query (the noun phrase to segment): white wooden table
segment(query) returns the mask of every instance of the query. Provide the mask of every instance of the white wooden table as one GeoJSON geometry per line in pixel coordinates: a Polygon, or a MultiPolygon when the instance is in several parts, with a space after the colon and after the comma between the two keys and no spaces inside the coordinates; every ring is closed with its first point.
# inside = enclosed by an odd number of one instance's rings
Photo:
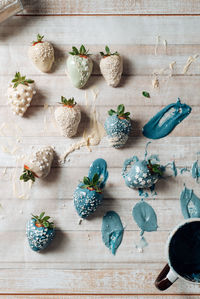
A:
{"type": "MultiPolygon", "coordinates": [[[[159,271],[165,263],[164,247],[169,231],[183,219],[180,209],[179,198],[184,182],[200,196],[199,186],[191,177],[189,173],[157,184],[158,196],[157,200],[147,199],[158,214],[159,231],[145,234],[150,245],[140,254],[133,245],[139,240],[139,230],[132,218],[132,208],[139,199],[137,192],[126,188],[121,175],[121,168],[124,160],[134,154],[143,157],[146,140],[141,134],[141,129],[148,119],[164,106],[175,101],[179,97],[193,108],[192,113],[166,138],[153,142],[149,149],[153,153],[158,153],[163,164],[174,159],[178,167],[190,166],[196,158],[196,153],[200,148],[200,64],[198,58],[190,67],[187,73],[183,75],[183,69],[188,57],[200,53],[200,1],[179,0],[175,1],[150,0],[146,1],[96,0],[50,0],[34,1],[28,0],[24,13],[12,18],[0,25],[0,146],[0,188],[1,192],[0,227],[0,292],[4,299],[8,297],[4,294],[14,294],[13,298],[39,298],[89,298],[92,293],[94,298],[129,296],[133,298],[187,298],[191,295],[199,299],[200,291],[199,287],[177,281],[166,293],[160,293],[155,288],[153,283],[159,271]],[[107,110],[123,103],[133,116],[134,126],[130,141],[123,150],[115,150],[109,147],[104,138],[98,147],[92,147],[91,154],[86,147],[69,155],[69,160],[62,167],[54,166],[48,179],[35,183],[31,190],[29,199],[20,199],[13,195],[13,182],[20,171],[20,162],[16,163],[16,157],[29,152],[41,145],[54,145],[59,156],[73,143],[81,139],[81,131],[78,137],[72,140],[65,139],[60,136],[53,120],[53,110],[62,95],[68,97],[74,96],[87,114],[85,95],[86,91],[90,105],[93,100],[92,90],[99,90],[96,104],[99,120],[103,123],[107,115],[107,110]],[[124,73],[121,86],[115,89],[108,87],[99,72],[98,63],[98,55],[91,56],[96,61],[94,71],[87,88],[83,90],[73,88],[65,74],[65,60],[72,45],[79,45],[83,43],[89,48],[91,53],[97,54],[107,43],[113,51],[118,50],[124,57],[124,73]],[[73,206],[72,195],[78,180],[87,174],[90,163],[100,156],[108,161],[109,179],[105,192],[105,200],[93,219],[78,225],[78,218],[73,206]],[[31,213],[38,213],[44,210],[53,217],[58,229],[56,238],[50,249],[44,254],[38,254],[31,251],[27,244],[25,233],[25,225],[31,213]],[[5,95],[7,84],[17,70],[35,80],[38,91],[25,118],[21,119],[11,114],[5,95]],[[27,58],[27,51],[30,41],[34,40],[37,33],[41,34],[54,44],[56,52],[56,63],[53,73],[43,74],[36,70],[27,58]],[[103,214],[110,209],[117,211],[126,227],[123,241],[116,255],[112,256],[101,240],[101,223],[103,214]],[[159,74],[160,88],[154,89],[151,82],[155,72],[159,74]],[[144,98],[141,94],[144,89],[152,94],[150,99],[144,98]],[[170,70],[169,64],[175,61],[174,70],[170,70]],[[5,147],[15,152],[11,154],[5,152],[5,147]]],[[[81,125],[87,125],[86,116],[81,125]]]]}

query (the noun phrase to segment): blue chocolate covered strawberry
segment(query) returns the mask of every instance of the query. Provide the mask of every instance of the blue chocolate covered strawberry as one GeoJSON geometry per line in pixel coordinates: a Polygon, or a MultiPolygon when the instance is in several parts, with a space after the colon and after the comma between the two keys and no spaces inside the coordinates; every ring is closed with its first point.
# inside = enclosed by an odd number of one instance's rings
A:
{"type": "Polygon", "coordinates": [[[158,164],[153,164],[151,160],[140,160],[135,156],[132,157],[132,158],[125,160],[124,165],[122,172],[122,176],[124,177],[126,185],[130,188],[136,189],[149,188],[153,186],[163,174],[163,167],[158,164]],[[133,164],[128,172],[127,171],[128,165],[129,167],[132,163],[134,163],[133,164]]]}
{"type": "Polygon", "coordinates": [[[102,191],[108,178],[107,165],[106,161],[102,159],[97,159],[91,164],[89,172],[88,177],[84,177],[82,182],[78,185],[74,193],[74,205],[77,211],[78,215],[82,218],[86,218],[96,211],[97,207],[102,203],[103,197],[102,191]]]}
{"type": "Polygon", "coordinates": [[[131,129],[131,121],[129,115],[130,117],[130,112],[125,112],[125,108],[123,104],[122,104],[117,107],[117,112],[113,110],[112,109],[108,111],[109,116],[106,120],[104,125],[107,135],[108,140],[111,145],[112,146],[116,148],[120,148],[124,146],[128,139],[131,129]]]}
{"type": "Polygon", "coordinates": [[[45,216],[45,212],[43,212],[38,216],[34,216],[33,214],[31,220],[29,220],[27,224],[26,233],[31,249],[35,251],[40,251],[46,248],[50,243],[53,239],[55,234],[54,223],[49,221],[50,217],[49,216],[45,216]]]}

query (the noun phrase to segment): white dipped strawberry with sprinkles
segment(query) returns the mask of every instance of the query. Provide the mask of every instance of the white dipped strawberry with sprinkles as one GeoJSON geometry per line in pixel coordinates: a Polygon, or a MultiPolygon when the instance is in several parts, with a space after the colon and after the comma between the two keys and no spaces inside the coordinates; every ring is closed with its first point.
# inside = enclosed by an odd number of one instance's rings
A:
{"type": "Polygon", "coordinates": [[[85,86],[92,72],[93,67],[93,63],[91,57],[90,59],[90,55],[84,46],[82,44],[79,50],[75,47],[72,47],[72,51],[68,53],[70,54],[66,62],[66,70],[69,77],[74,87],[79,88],[81,88],[85,86]]]}
{"type": "Polygon", "coordinates": [[[20,180],[22,180],[26,182],[30,180],[34,182],[36,177],[37,178],[44,178],[49,174],[53,160],[54,152],[53,148],[50,146],[41,149],[34,153],[32,153],[24,165],[24,170],[21,176],[20,175],[20,180]]]}
{"type": "Polygon", "coordinates": [[[8,86],[7,92],[8,102],[14,114],[21,116],[23,116],[26,111],[30,105],[31,102],[33,97],[36,93],[34,86],[34,80],[30,79],[26,79],[26,76],[21,76],[20,72],[16,72],[15,76],[11,83],[8,86]]]}
{"type": "Polygon", "coordinates": [[[73,137],[77,132],[78,126],[80,122],[81,118],[81,113],[80,108],[75,101],[74,98],[66,99],[65,97],[61,96],[61,106],[56,109],[55,112],[55,118],[60,130],[61,134],[65,137],[73,137]]]}
{"type": "Polygon", "coordinates": [[[105,49],[106,53],[102,52],[100,52],[102,59],[101,57],[100,64],[100,69],[102,74],[106,81],[109,86],[116,87],[118,86],[120,81],[123,69],[123,62],[122,58],[118,52],[111,53],[111,52],[108,46],[106,46],[105,49]]]}
{"type": "Polygon", "coordinates": [[[125,107],[123,104],[119,104],[117,108],[117,112],[112,109],[108,111],[109,116],[107,118],[104,125],[107,134],[107,138],[111,146],[115,148],[120,148],[124,146],[128,140],[131,129],[131,121],[129,115],[130,117],[130,112],[125,112],[125,107]]]}
{"type": "Polygon", "coordinates": [[[38,216],[33,214],[31,220],[28,221],[26,228],[26,233],[29,243],[30,247],[32,250],[37,252],[42,250],[46,248],[50,244],[53,239],[55,235],[55,232],[54,223],[50,221],[50,216],[45,216],[45,212],[43,212],[38,216]]]}
{"type": "Polygon", "coordinates": [[[40,71],[44,72],[48,72],[51,70],[54,60],[54,49],[51,43],[47,42],[48,41],[43,41],[44,36],[41,36],[39,33],[37,36],[37,41],[33,41],[31,46],[29,47],[28,54],[33,63],[40,71]]]}

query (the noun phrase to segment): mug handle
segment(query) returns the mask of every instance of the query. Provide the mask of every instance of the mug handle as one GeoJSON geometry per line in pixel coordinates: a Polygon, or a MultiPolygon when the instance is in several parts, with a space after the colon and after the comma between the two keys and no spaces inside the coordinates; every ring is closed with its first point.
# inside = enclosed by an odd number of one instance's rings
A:
{"type": "Polygon", "coordinates": [[[170,287],[178,278],[178,277],[170,268],[168,264],[167,263],[160,273],[156,279],[154,285],[155,283],[156,288],[160,290],[161,291],[163,291],[170,287]]]}

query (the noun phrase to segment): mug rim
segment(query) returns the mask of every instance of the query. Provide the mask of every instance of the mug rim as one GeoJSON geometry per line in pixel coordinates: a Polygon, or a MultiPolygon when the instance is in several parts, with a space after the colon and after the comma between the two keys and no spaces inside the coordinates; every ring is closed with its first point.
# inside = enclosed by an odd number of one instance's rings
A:
{"type": "Polygon", "coordinates": [[[168,263],[170,267],[170,268],[177,276],[179,278],[189,283],[194,284],[200,284],[200,281],[198,282],[191,281],[182,276],[176,272],[176,271],[171,264],[169,256],[169,246],[172,238],[179,229],[180,228],[186,224],[188,223],[195,222],[200,222],[200,218],[189,218],[187,219],[186,219],[174,227],[174,228],[170,233],[167,240],[166,247],[166,251],[168,263]]]}

